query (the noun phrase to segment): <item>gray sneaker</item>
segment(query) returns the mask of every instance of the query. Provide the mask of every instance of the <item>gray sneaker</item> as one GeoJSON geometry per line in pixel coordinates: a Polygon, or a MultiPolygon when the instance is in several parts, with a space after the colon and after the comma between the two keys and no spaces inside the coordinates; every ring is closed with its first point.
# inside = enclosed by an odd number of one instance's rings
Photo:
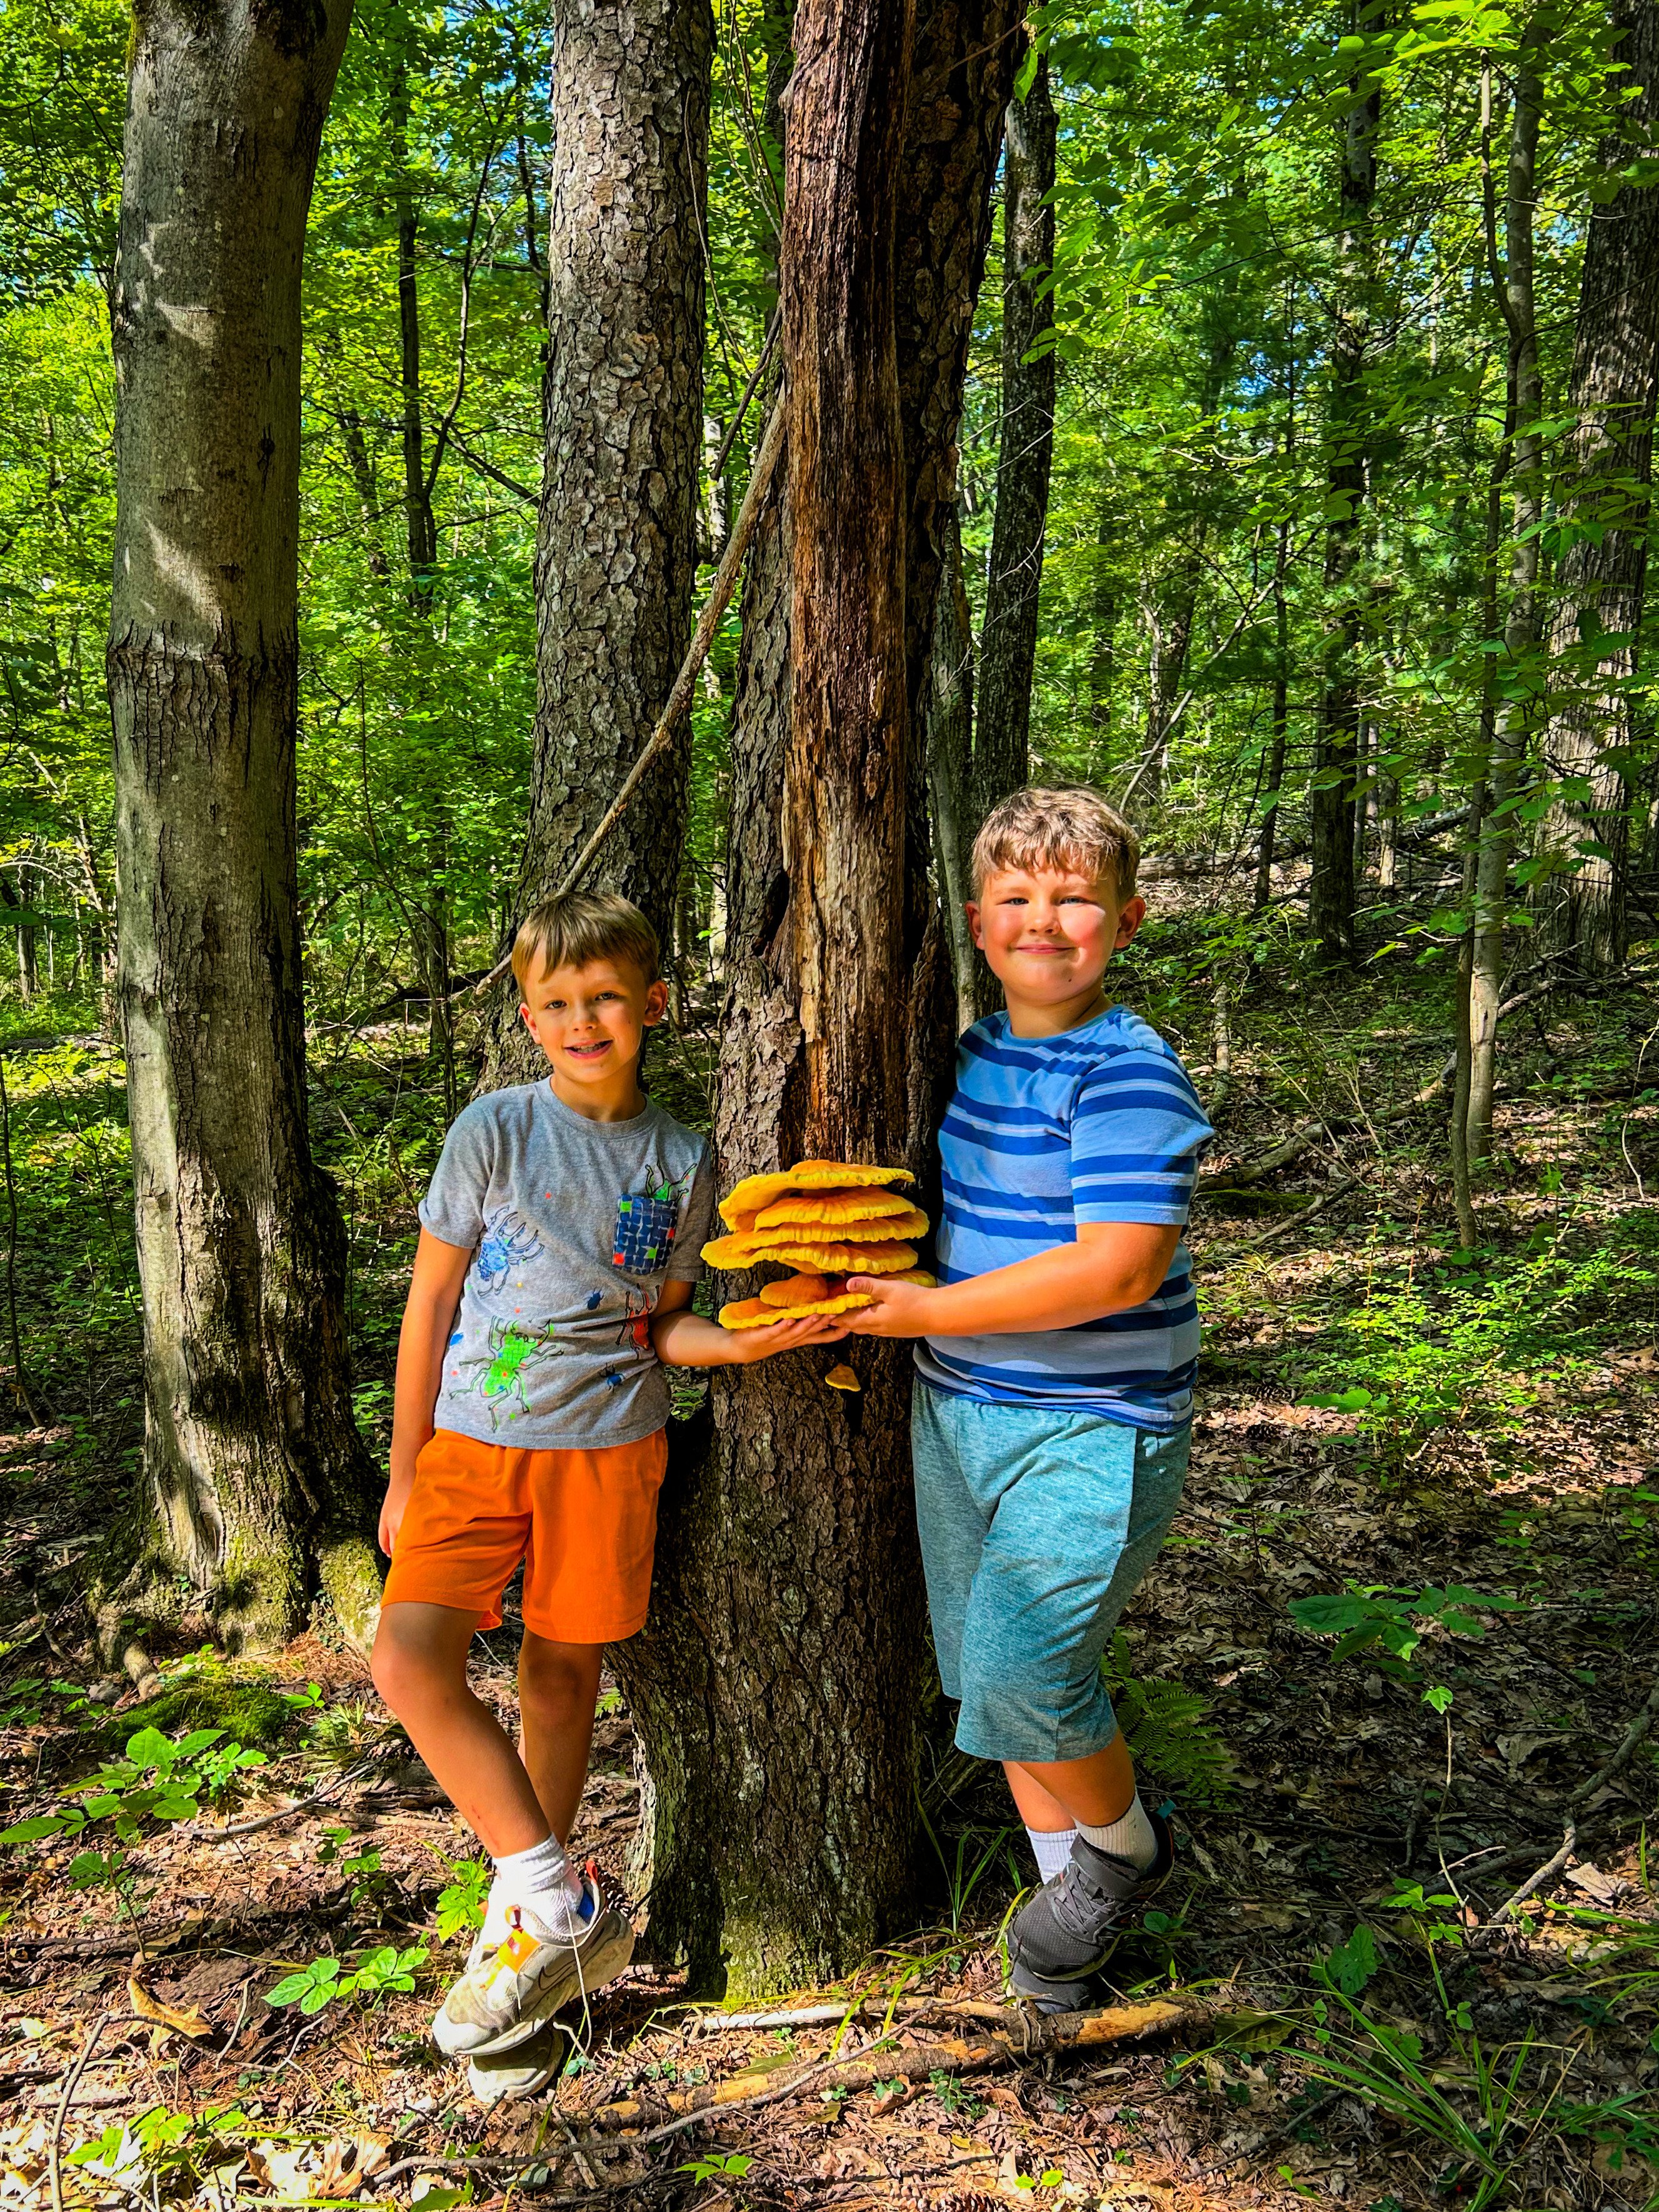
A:
{"type": "Polygon", "coordinates": [[[1143,1871],[1129,1861],[1097,1850],[1079,1835],[1073,1844],[1070,1858],[1061,1873],[1028,1899],[1009,1924],[1006,1936],[1012,1988],[1047,2012],[1080,2010],[1098,1999],[1096,1978],[1137,1912],[1161,1889],[1174,1870],[1176,1854],[1169,1824],[1157,1813],[1149,1813],[1158,1845],[1152,1864],[1143,1871]]]}
{"type": "Polygon", "coordinates": [[[585,1881],[577,1929],[567,1932],[548,1925],[527,1905],[512,1908],[510,1929],[503,1943],[466,1971],[451,1988],[433,2023],[433,2039],[447,2057],[506,2052],[529,2040],[558,2008],[617,1978],[631,1960],[635,1937],[629,1923],[605,1905],[592,1881],[585,1881]]]}
{"type": "Polygon", "coordinates": [[[532,2096],[553,2082],[562,2073],[574,2046],[570,2034],[556,2023],[549,2022],[526,2042],[507,2051],[473,2054],[468,2063],[468,2084],[473,2096],[483,2107],[532,2096]]]}

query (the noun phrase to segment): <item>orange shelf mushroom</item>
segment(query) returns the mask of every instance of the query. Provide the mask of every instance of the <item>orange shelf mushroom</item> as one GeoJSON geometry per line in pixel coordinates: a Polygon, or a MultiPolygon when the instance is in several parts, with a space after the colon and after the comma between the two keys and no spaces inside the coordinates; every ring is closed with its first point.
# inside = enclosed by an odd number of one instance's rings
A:
{"type": "MultiPolygon", "coordinates": [[[[872,1304],[867,1295],[847,1292],[845,1278],[851,1273],[888,1275],[931,1287],[936,1278],[918,1267],[915,1241],[928,1233],[930,1219],[906,1194],[890,1187],[915,1180],[908,1170],[811,1159],[785,1171],[745,1177],[718,1209],[728,1232],[702,1247],[702,1258],[714,1267],[733,1271],[775,1263],[796,1271],[782,1280],[765,1284],[757,1297],[729,1303],[720,1312],[720,1325],[733,1329],[764,1327],[809,1314],[835,1316],[872,1304]]],[[[859,1387],[850,1370],[841,1367],[828,1380],[841,1389],[859,1387]]]]}

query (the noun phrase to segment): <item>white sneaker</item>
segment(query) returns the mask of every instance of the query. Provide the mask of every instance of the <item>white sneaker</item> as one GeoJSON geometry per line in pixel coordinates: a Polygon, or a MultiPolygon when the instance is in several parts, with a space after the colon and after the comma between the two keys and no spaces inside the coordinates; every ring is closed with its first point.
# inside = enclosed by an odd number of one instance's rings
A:
{"type": "Polygon", "coordinates": [[[634,1929],[620,1914],[605,1905],[592,1881],[584,1881],[580,1918],[586,1924],[569,1935],[549,1927],[528,1905],[510,1909],[513,1924],[504,1942],[461,1975],[450,1990],[433,2023],[433,2039],[447,2057],[508,2051],[528,2040],[560,2007],[616,1979],[631,1960],[634,1929]]]}
{"type": "Polygon", "coordinates": [[[574,2045],[566,2030],[556,2022],[548,2022],[527,2041],[507,2051],[473,2054],[468,2063],[468,2085],[475,2099],[484,2107],[532,2096],[558,2078],[574,2045]]]}

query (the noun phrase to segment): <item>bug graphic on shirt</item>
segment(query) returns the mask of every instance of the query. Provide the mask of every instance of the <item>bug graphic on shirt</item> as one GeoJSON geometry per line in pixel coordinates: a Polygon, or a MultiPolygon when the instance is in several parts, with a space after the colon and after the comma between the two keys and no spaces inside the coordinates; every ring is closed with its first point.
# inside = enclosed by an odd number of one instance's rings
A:
{"type": "Polygon", "coordinates": [[[505,1279],[514,1267],[539,1255],[544,1249],[534,1227],[508,1209],[487,1223],[475,1264],[479,1282],[486,1288],[493,1288],[505,1279]]]}
{"type": "Polygon", "coordinates": [[[481,1370],[473,1380],[452,1395],[459,1395],[477,1390],[489,1409],[492,1428],[498,1427],[502,1418],[511,1420],[531,1409],[525,1389],[526,1370],[532,1371],[545,1359],[561,1356],[564,1348],[555,1342],[553,1324],[546,1323],[541,1331],[523,1328],[516,1323],[491,1323],[488,1339],[490,1357],[462,1363],[481,1370]]]}
{"type": "Polygon", "coordinates": [[[630,1340],[637,1351],[643,1352],[650,1349],[649,1322],[652,1303],[649,1294],[629,1285],[624,1291],[625,1309],[624,1316],[616,1340],[619,1345],[630,1340]]]}

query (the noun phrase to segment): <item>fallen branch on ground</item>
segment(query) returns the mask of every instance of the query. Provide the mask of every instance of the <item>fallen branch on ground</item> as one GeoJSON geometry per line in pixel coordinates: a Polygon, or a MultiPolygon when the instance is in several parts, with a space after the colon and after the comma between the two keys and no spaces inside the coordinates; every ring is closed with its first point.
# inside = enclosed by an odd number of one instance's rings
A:
{"type": "Polygon", "coordinates": [[[1155,2000],[1092,2012],[1048,2016],[1006,2012],[1009,2031],[969,2039],[945,2039],[900,2050],[883,2047],[878,2060],[862,2051],[843,2061],[811,2062],[780,2081],[777,2072],[748,2072],[665,2096],[659,2104],[629,2098],[599,2108],[587,2117],[590,2127],[611,2132],[645,2125],[648,2142],[712,2112],[779,2101],[832,2073],[835,2085],[857,2090],[880,2080],[929,2078],[937,2073],[991,2072],[1030,2057],[1134,2039],[1215,2020],[1218,2008],[1214,1999],[1183,1997],[1155,2000]]]}
{"type": "Polygon", "coordinates": [[[1008,2007],[985,2002],[921,1997],[903,2000],[896,2007],[879,1998],[817,2004],[780,2011],[729,2014],[714,2011],[698,2014],[691,2024],[692,2033],[704,2034],[832,2025],[857,2017],[887,2019],[890,2009],[896,2018],[940,2013],[1000,2024],[1010,2021],[1008,2007]]]}
{"type": "Polygon", "coordinates": [[[1498,1908],[1486,1925],[1493,1929],[1501,1924],[1535,1893],[1562,1870],[1573,1851],[1577,1838],[1576,1826],[1569,1822],[1562,1844],[1553,1856],[1498,1908]]]}
{"type": "Polygon", "coordinates": [[[1585,1805],[1604,1784],[1623,1769],[1659,1718],[1659,1679],[1656,1679],[1645,1703],[1634,1717],[1626,1735],[1608,1762],[1571,1792],[1566,1802],[1574,1810],[1585,1805]]]}

